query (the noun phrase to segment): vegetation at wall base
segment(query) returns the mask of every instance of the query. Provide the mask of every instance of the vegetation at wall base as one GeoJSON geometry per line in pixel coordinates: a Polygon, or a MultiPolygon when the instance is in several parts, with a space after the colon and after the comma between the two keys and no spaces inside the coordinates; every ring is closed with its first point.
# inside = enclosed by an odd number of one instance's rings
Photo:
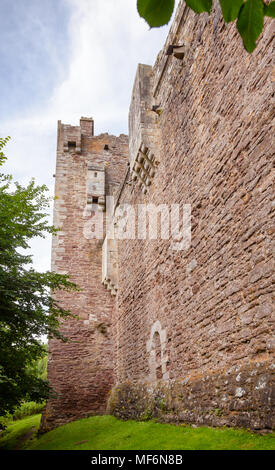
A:
{"type": "Polygon", "coordinates": [[[59,427],[38,437],[37,432],[40,422],[40,415],[35,415],[10,424],[0,438],[0,450],[20,449],[25,450],[275,450],[275,437],[274,433],[262,435],[244,430],[228,428],[214,428],[167,424],[163,424],[152,421],[122,421],[110,415],[100,416],[95,416],[70,423],[59,427]]]}

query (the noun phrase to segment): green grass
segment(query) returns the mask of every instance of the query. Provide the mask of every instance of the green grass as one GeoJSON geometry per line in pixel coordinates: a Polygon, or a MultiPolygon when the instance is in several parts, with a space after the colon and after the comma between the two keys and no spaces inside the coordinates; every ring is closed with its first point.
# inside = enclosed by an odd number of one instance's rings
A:
{"type": "Polygon", "coordinates": [[[40,414],[15,422],[9,426],[0,440],[0,449],[12,449],[19,448],[31,450],[159,450],[202,450],[206,449],[215,450],[221,449],[226,450],[244,449],[249,450],[275,450],[275,434],[260,435],[244,430],[225,428],[209,428],[205,427],[195,428],[188,426],[178,426],[167,424],[162,424],[151,421],[144,422],[128,421],[121,421],[111,416],[97,416],[73,422],[58,428],[39,437],[27,435],[31,428],[39,429],[40,414]]]}
{"type": "Polygon", "coordinates": [[[40,414],[45,405],[45,401],[44,403],[30,402],[24,402],[19,405],[19,406],[15,408],[13,414],[9,414],[0,417],[0,428],[5,427],[15,421],[18,420],[34,415],[40,414]]]}
{"type": "Polygon", "coordinates": [[[0,438],[0,450],[11,450],[20,449],[24,447],[25,439],[32,433],[37,431],[40,423],[41,415],[37,414],[17,421],[13,421],[9,423],[6,429],[1,433],[0,438]]]}

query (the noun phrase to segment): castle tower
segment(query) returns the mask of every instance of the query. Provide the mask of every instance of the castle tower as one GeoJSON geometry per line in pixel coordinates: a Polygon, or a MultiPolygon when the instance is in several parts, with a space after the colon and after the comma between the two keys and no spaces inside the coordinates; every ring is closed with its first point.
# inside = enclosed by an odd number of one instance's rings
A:
{"type": "Polygon", "coordinates": [[[127,166],[128,146],[128,137],[124,135],[117,137],[106,134],[94,136],[94,122],[92,118],[81,118],[79,127],[58,123],[57,157],[55,179],[54,225],[60,229],[57,236],[53,237],[52,248],[52,271],[69,275],[71,280],[80,287],[81,291],[68,293],[58,292],[55,296],[62,307],[69,310],[76,316],[62,321],[61,331],[69,340],[67,344],[55,339],[49,339],[48,379],[57,396],[48,400],[42,419],[41,430],[45,431],[67,422],[93,414],[105,413],[107,398],[114,382],[113,371],[113,344],[111,324],[115,296],[108,291],[102,282],[102,248],[105,231],[105,225],[98,227],[99,233],[95,234],[94,220],[102,221],[104,217],[106,196],[116,195],[127,166]]]}
{"type": "MultiPolygon", "coordinates": [[[[247,55],[234,24],[226,26],[217,5],[213,9],[211,16],[197,15],[181,1],[166,41],[153,67],[139,63],[129,113],[129,161],[127,166],[128,138],[123,135],[116,137],[105,134],[94,137],[92,118],[81,118],[80,126],[58,125],[58,139],[54,223],[60,230],[53,240],[52,267],[54,271],[68,274],[83,290],[76,293],[58,293],[57,300],[77,316],[62,322],[62,332],[71,340],[66,344],[51,339],[48,378],[58,396],[48,401],[42,420],[42,431],[87,415],[104,413],[111,388],[108,412],[122,419],[142,419],[149,414],[162,421],[212,426],[237,426],[257,430],[274,428],[274,328],[272,294],[274,216],[273,165],[274,143],[272,70],[274,51],[274,30],[271,18],[267,18],[256,52],[247,55]],[[171,236],[113,238],[103,225],[101,236],[93,237],[106,208],[108,195],[115,195],[114,207],[119,209],[112,220],[114,233],[126,205],[134,210],[138,224],[140,206],[170,209],[171,236]],[[172,231],[174,208],[182,212],[182,226],[190,227],[190,240],[183,229],[172,231]],[[189,221],[185,216],[186,205],[190,213],[189,221]]],[[[151,225],[159,225],[152,216],[151,225]]]]}

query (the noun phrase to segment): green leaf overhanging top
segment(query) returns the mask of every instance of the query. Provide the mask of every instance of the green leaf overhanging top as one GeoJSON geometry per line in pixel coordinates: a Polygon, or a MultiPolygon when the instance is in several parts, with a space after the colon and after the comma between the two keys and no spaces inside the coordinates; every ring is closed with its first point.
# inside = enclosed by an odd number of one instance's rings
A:
{"type": "Polygon", "coordinates": [[[223,15],[225,22],[231,22],[235,20],[238,16],[241,7],[244,2],[243,0],[220,0],[220,3],[223,15]]]}
{"type": "Polygon", "coordinates": [[[256,41],[263,29],[264,23],[264,6],[262,0],[247,0],[241,8],[238,19],[237,24],[237,28],[242,38],[244,46],[247,51],[251,53],[255,49],[256,45],[256,41]]]}
{"type": "Polygon", "coordinates": [[[273,1],[268,5],[264,4],[264,15],[267,16],[274,18],[275,18],[275,1],[273,1]]]}
{"type": "Polygon", "coordinates": [[[212,0],[186,0],[186,5],[190,7],[191,9],[197,13],[207,12],[210,13],[212,8],[212,0]]]}
{"type": "Polygon", "coordinates": [[[164,25],[168,23],[170,19],[174,9],[175,0],[137,0],[137,7],[139,15],[144,18],[150,27],[159,27],[164,25]]]}

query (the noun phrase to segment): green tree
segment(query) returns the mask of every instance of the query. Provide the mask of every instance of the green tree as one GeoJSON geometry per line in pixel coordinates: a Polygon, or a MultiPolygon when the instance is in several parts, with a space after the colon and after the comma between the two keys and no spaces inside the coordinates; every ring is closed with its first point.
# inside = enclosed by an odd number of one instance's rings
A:
{"type": "Polygon", "coordinates": [[[3,148],[10,139],[9,135],[8,137],[4,138],[1,138],[0,136],[0,166],[4,163],[7,158],[2,150],[3,148]]]}
{"type": "Polygon", "coordinates": [[[48,345],[46,344],[42,344],[42,349],[43,347],[44,352],[43,356],[42,356],[37,359],[33,361],[28,365],[27,370],[29,372],[33,375],[44,380],[47,380],[47,372],[48,352],[48,345]]]}
{"type": "MultiPolygon", "coordinates": [[[[242,38],[245,49],[250,53],[255,49],[257,40],[263,29],[264,23],[264,16],[275,17],[275,1],[270,2],[267,0],[220,0],[220,4],[225,22],[231,22],[237,19],[237,29],[242,38]]],[[[137,0],[137,7],[139,15],[144,18],[150,27],[159,27],[168,23],[174,10],[175,0],[137,0]]],[[[212,8],[213,0],[186,0],[186,5],[197,13],[201,13],[206,12],[210,15],[212,8]]]]}
{"type": "MultiPolygon", "coordinates": [[[[49,206],[50,198],[45,197],[46,186],[36,186],[32,179],[26,188],[17,183],[13,183],[11,176],[0,173],[0,416],[12,411],[23,400],[40,402],[48,398],[51,390],[47,381],[36,373],[32,365],[35,361],[45,356],[45,348],[40,340],[42,335],[46,335],[66,341],[65,337],[59,331],[60,319],[68,317],[70,312],[62,308],[54,298],[54,292],[61,289],[67,291],[78,290],[76,285],[69,281],[68,276],[51,272],[39,273],[32,268],[32,257],[24,251],[29,248],[29,241],[36,237],[44,237],[48,233],[55,235],[57,230],[48,224],[46,210],[49,206]]],[[[0,139],[0,165],[4,164],[5,158],[2,150],[8,139],[0,139]]]]}

